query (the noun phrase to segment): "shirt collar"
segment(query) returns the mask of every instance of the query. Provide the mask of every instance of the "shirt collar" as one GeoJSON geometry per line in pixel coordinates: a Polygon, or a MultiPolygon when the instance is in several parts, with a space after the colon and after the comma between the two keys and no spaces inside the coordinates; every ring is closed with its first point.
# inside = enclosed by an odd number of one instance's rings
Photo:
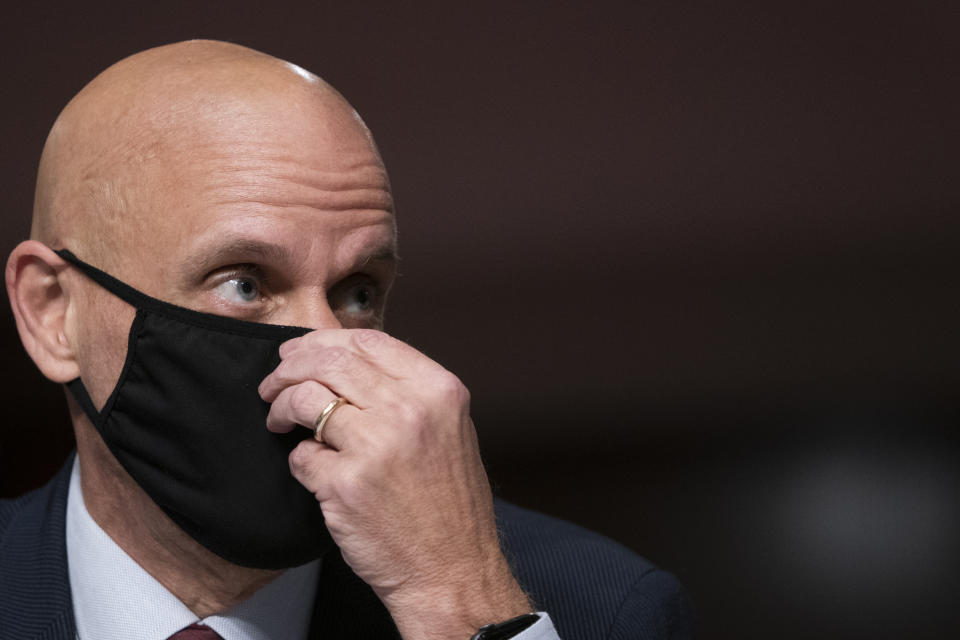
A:
{"type": "Polygon", "coordinates": [[[289,569],[249,598],[224,612],[201,620],[121,549],[99,526],[88,513],[83,499],[78,457],[71,472],[66,518],[66,539],[68,568],[78,635],[83,640],[167,640],[173,633],[195,622],[204,622],[227,640],[269,640],[273,638],[305,639],[308,633],[320,571],[320,560],[289,569]]]}

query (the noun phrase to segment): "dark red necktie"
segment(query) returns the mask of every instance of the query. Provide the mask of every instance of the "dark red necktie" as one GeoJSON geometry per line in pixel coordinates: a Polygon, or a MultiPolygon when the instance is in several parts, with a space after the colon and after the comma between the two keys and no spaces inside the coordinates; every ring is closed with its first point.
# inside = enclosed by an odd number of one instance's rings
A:
{"type": "Polygon", "coordinates": [[[208,626],[196,623],[185,628],[170,636],[169,640],[223,640],[223,638],[208,626]]]}

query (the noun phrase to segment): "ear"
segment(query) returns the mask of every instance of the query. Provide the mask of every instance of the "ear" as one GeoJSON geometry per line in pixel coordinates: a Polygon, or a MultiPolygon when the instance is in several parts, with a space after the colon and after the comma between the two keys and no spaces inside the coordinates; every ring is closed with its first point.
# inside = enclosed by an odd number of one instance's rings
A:
{"type": "Polygon", "coordinates": [[[48,247],[37,241],[29,240],[21,243],[14,249],[8,260],[6,270],[6,287],[20,337],[27,352],[44,375],[54,382],[65,383],[77,377],[79,373],[74,351],[67,336],[67,322],[69,303],[69,289],[64,286],[64,273],[69,265],[48,247]]]}

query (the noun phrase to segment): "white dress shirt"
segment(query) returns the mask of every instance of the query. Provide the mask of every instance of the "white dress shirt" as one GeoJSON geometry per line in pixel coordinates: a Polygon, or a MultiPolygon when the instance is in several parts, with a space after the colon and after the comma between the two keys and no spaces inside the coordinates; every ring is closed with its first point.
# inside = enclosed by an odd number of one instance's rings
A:
{"type": "MultiPolygon", "coordinates": [[[[289,569],[245,600],[221,614],[200,619],[120,548],[89,515],[83,499],[79,473],[79,459],[75,459],[71,475],[66,513],[66,540],[69,577],[78,638],[82,640],[166,640],[178,630],[197,622],[207,625],[227,640],[307,640],[320,572],[320,560],[289,569]]],[[[548,615],[541,613],[541,619],[514,640],[559,640],[548,615]]]]}

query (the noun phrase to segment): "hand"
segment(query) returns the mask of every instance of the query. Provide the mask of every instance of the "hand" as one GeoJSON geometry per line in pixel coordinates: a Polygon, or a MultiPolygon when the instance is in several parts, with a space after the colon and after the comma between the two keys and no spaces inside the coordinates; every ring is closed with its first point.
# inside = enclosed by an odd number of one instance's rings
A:
{"type": "Polygon", "coordinates": [[[307,438],[289,455],[291,473],[316,496],[332,536],[352,570],[371,587],[386,606],[404,638],[468,638],[481,625],[530,612],[530,604],[513,577],[499,547],[488,480],[482,466],[466,388],[454,375],[407,345],[377,330],[323,329],[286,342],[280,347],[281,363],[260,385],[260,395],[272,405],[267,421],[269,430],[286,433],[300,425],[312,425],[325,406],[338,395],[350,401],[333,412],[322,432],[323,443],[307,438]]]}

